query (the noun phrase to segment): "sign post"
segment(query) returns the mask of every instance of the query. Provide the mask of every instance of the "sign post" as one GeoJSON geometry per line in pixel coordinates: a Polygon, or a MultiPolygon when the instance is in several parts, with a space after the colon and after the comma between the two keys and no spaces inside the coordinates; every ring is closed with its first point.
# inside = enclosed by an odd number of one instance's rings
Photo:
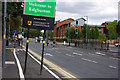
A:
{"type": "MultiPolygon", "coordinates": [[[[45,34],[46,30],[52,30],[54,29],[54,25],[55,11],[55,0],[25,0],[24,4],[23,19],[23,26],[24,28],[28,28],[28,33],[27,35],[29,35],[29,29],[39,29],[44,30],[44,37],[42,51],[41,66],[40,71],[40,75],[42,72],[43,62],[44,56],[44,52],[45,38],[45,34]]],[[[27,54],[28,50],[29,40],[28,41],[29,37],[30,36],[27,36],[26,51],[25,58],[24,71],[24,75],[26,72],[27,62],[27,58],[28,52],[27,54]]]]}
{"type": "Polygon", "coordinates": [[[15,47],[15,33],[18,31],[14,30],[14,49],[15,47]]]}
{"type": "Polygon", "coordinates": [[[25,59],[24,70],[23,72],[25,75],[26,71],[27,59],[28,53],[27,55],[28,50],[29,40],[29,27],[28,30],[26,43],[26,50],[25,59]]]}
{"type": "Polygon", "coordinates": [[[42,55],[41,62],[40,75],[42,74],[43,63],[44,55],[44,51],[45,39],[46,35],[45,37],[46,31],[45,29],[44,31],[43,42],[42,51],[42,55]]]}

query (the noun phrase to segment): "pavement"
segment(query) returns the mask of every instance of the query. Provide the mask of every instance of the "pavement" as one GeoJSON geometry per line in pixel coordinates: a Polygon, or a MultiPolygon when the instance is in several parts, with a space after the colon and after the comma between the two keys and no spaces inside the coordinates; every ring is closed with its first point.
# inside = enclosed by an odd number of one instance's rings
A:
{"type": "Polygon", "coordinates": [[[5,61],[6,66],[7,67],[3,68],[2,75],[2,80],[58,80],[52,73],[51,75],[52,71],[51,70],[51,74],[49,69],[46,69],[48,68],[44,66],[42,72],[41,76],[40,74],[40,60],[37,60],[34,56],[33,57],[29,51],[29,54],[27,59],[27,63],[26,72],[27,73],[23,74],[24,67],[25,53],[26,52],[25,49],[22,48],[17,45],[16,46],[15,50],[13,47],[13,43],[10,43],[10,48],[7,47],[6,50],[6,63],[5,61]]]}

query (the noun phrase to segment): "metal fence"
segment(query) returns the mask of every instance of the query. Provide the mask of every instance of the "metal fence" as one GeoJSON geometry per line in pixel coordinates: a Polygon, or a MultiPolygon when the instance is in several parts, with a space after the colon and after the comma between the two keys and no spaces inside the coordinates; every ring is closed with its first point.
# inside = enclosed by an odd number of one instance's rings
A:
{"type": "Polygon", "coordinates": [[[97,50],[95,49],[103,50],[107,50],[108,43],[105,41],[98,39],[87,39],[89,40],[83,39],[80,40],[76,39],[78,40],[74,39],[70,39],[66,42],[70,42],[70,46],[73,46],[83,48],[89,49],[93,49],[97,50]]]}

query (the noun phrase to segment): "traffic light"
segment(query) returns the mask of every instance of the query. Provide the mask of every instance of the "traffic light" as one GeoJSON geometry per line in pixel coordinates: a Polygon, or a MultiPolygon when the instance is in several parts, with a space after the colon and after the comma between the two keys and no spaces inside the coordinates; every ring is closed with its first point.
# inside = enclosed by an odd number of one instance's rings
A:
{"type": "Polygon", "coordinates": [[[76,21],[76,26],[78,26],[78,21],[76,21]]]}
{"type": "Polygon", "coordinates": [[[75,29],[75,34],[78,34],[78,28],[75,29]]]}

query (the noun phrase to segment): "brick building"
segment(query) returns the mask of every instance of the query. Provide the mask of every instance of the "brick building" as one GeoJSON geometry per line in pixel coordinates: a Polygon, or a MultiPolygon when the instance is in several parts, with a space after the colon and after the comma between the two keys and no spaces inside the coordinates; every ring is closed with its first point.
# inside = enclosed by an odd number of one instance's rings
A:
{"type": "Polygon", "coordinates": [[[61,21],[56,21],[55,25],[54,26],[54,38],[58,39],[62,39],[65,38],[65,34],[67,26],[68,27],[76,27],[76,21],[78,24],[77,28],[78,26],[81,30],[81,28],[85,23],[86,20],[84,18],[80,18],[76,20],[75,20],[71,18],[61,21]]]}
{"type": "MultiPolygon", "coordinates": [[[[61,39],[65,38],[65,34],[67,26],[68,28],[71,27],[75,27],[76,29],[76,27],[80,28],[81,29],[85,23],[86,20],[84,18],[80,18],[75,20],[71,18],[61,21],[56,21],[56,23],[54,25],[54,35],[53,35],[55,39],[61,39]],[[76,26],[76,21],[78,25],[79,26],[76,26]]],[[[101,31],[101,33],[104,33],[105,27],[106,26],[108,25],[108,22],[104,22],[106,23],[102,23],[101,25],[89,25],[89,27],[94,28],[96,26],[97,26],[99,31],[101,31]]]]}

